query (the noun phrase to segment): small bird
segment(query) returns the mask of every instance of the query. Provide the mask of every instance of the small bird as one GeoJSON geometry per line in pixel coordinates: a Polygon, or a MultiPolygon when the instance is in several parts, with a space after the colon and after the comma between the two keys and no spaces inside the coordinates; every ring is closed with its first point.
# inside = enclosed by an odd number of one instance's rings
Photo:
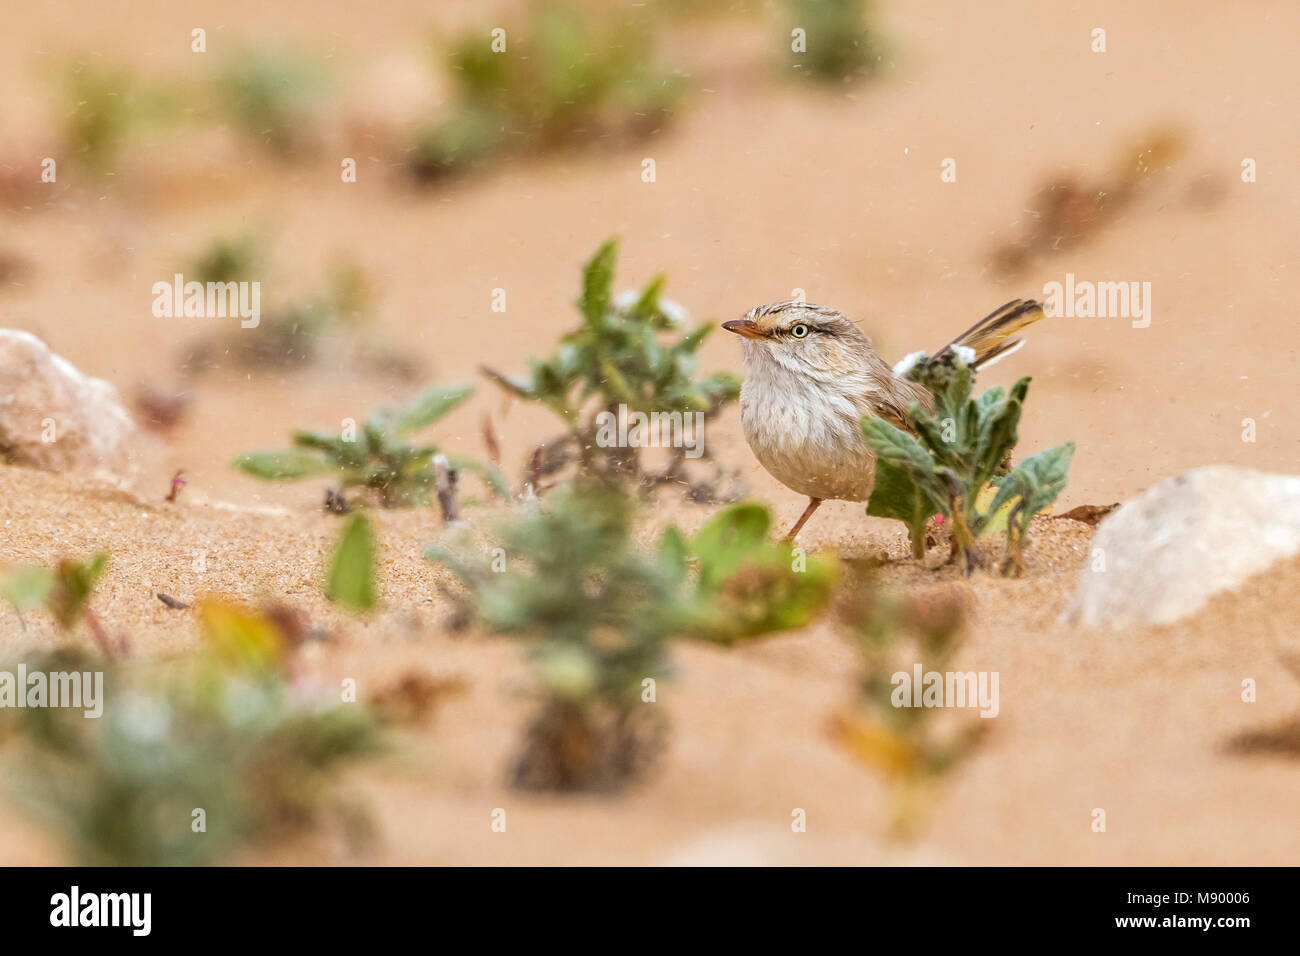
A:
{"type": "MultiPolygon", "coordinates": [[[[763,467],[781,483],[810,499],[808,505],[787,536],[791,541],[825,499],[864,501],[870,497],[875,477],[875,456],[861,435],[860,419],[871,415],[910,431],[907,408],[914,401],[932,412],[934,403],[927,389],[903,376],[922,353],[913,353],[892,368],[878,355],[861,329],[838,311],[796,300],[759,305],[742,318],[722,323],[723,328],[741,336],[748,374],[740,394],[741,423],[748,443],[763,467]]],[[[975,370],[987,366],[1023,346],[1021,331],[1045,315],[1035,300],[1015,300],[994,311],[934,355],[957,350],[975,370]]]]}

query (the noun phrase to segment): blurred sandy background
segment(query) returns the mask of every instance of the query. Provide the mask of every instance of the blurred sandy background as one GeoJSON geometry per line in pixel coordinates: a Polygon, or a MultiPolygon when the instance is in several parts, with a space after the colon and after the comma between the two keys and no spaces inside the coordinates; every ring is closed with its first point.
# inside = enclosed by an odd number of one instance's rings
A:
{"type": "MultiPolygon", "coordinates": [[[[1300,443],[1293,300],[1300,206],[1300,92],[1294,63],[1300,8],[1284,2],[878,3],[872,21],[888,45],[879,72],[851,85],[792,83],[767,57],[789,41],[775,5],[669,19],[661,52],[694,86],[671,122],[642,142],[507,159],[480,174],[416,189],[402,176],[402,143],[447,97],[430,42],[465,25],[514,26],[521,4],[318,3],[50,3],[12,8],[0,42],[0,252],[12,263],[0,280],[0,326],[31,331],[79,367],[129,393],[142,383],[186,392],[192,408],[139,479],[143,498],[160,499],[174,470],[186,469],[188,511],[151,514],[39,473],[0,468],[0,558],[41,562],[106,544],[115,550],[104,613],[164,650],[191,644],[193,622],[143,603],[150,587],[194,594],[176,559],[200,539],[217,554],[209,586],[244,597],[276,590],[329,617],[308,585],[336,526],[318,512],[318,484],[264,485],[228,467],[238,452],[282,445],[291,427],[325,427],[412,394],[422,383],[479,380],[479,394],[437,431],[444,445],[481,457],[480,415],[493,412],[512,474],[535,441],[556,432],[547,412],[506,403],[476,368],[520,369],[574,323],[580,265],[606,236],[622,238],[619,287],[639,286],[660,270],[691,317],[724,320],[797,289],[860,320],[887,359],[941,344],[998,304],[1065,278],[1151,282],[1152,324],[1137,330],[1124,318],[1056,318],[1036,328],[1028,347],[983,378],[985,386],[1034,375],[1020,448],[1078,442],[1069,487],[1055,509],[1123,500],[1167,476],[1210,462],[1294,472],[1300,443]],[[274,268],[263,289],[311,289],[337,254],[356,258],[376,296],[367,336],[417,361],[426,371],[414,382],[324,368],[250,373],[225,368],[188,380],[178,366],[184,351],[221,319],[154,319],[150,287],[192,259],[213,234],[248,230],[272,237],[274,268]],[[73,55],[131,66],[141,77],[178,83],[218,68],[227,50],[247,46],[300,49],[328,63],[332,80],[319,155],[285,163],[218,125],[151,130],[107,172],[88,173],[61,159],[57,184],[39,183],[40,158],[56,155],[65,108],[48,77],[73,55]],[[1051,181],[1109,182],[1135,146],[1161,130],[1177,130],[1178,154],[1086,243],[1040,256],[1014,277],[998,275],[993,251],[1030,228],[1029,199],[1051,181]],[[211,509],[211,502],[282,506],[287,514],[253,519],[211,509]],[[340,183],[341,157],[357,158],[358,183],[340,183]],[[207,54],[190,53],[192,28],[207,29],[207,54]],[[1090,52],[1093,28],[1107,30],[1107,53],[1090,52]],[[956,159],[957,182],[940,182],[940,162],[956,159]],[[490,311],[495,287],[507,289],[508,312],[490,311]],[[657,182],[641,182],[642,158],[656,160],[657,182]],[[1240,180],[1245,157],[1257,160],[1258,182],[1240,180]],[[1257,421],[1258,441],[1241,441],[1246,417],[1257,421]]],[[[1026,581],[979,580],[969,664],[1003,671],[1003,716],[990,746],[948,782],[938,820],[918,845],[896,846],[880,837],[881,787],[825,738],[826,706],[850,693],[853,653],[826,625],[736,651],[686,648],[671,693],[674,744],[649,781],[618,801],[524,797],[503,789],[501,769],[527,705],[508,692],[527,675],[511,642],[444,636],[419,546],[440,532],[434,514],[384,513],[391,614],[358,626],[312,663],[322,675],[394,673],[413,663],[466,677],[472,686],[397,765],[362,779],[384,834],[369,863],[611,862],[1288,863],[1297,857],[1294,803],[1300,764],[1223,757],[1216,748],[1232,731],[1292,712],[1300,687],[1279,673],[1250,713],[1236,698],[1241,677],[1276,674],[1272,645],[1295,612],[1296,567],[1184,625],[1138,633],[1074,633],[1057,622],[1086,553],[1087,528],[1065,531],[1026,581]],[[489,832],[490,810],[512,808],[509,835],[489,832]],[[1110,832],[1089,833],[1088,812],[1109,807],[1110,832]],[[792,807],[809,810],[809,833],[791,836],[792,807]]],[[[837,502],[822,509],[802,538],[808,547],[903,555],[903,530],[837,502]]],[[[708,431],[709,444],[787,524],[805,503],[765,475],[747,451],[734,409],[708,431]]],[[[34,830],[4,825],[0,860],[42,863],[58,855],[34,830]]],[[[705,368],[741,370],[739,345],[720,332],[704,346],[705,368]]],[[[342,862],[335,849],[311,845],[274,852],[273,861],[342,862]]],[[[676,504],[662,517],[698,525],[709,509],[676,504]]]]}

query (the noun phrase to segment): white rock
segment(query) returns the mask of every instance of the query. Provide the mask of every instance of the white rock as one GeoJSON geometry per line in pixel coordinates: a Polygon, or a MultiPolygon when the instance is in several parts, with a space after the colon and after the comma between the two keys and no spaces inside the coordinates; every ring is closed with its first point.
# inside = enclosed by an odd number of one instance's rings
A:
{"type": "Polygon", "coordinates": [[[132,420],[111,383],[86,376],[64,359],[51,353],[42,340],[24,331],[0,329],[0,461],[61,472],[104,472],[120,478],[132,475],[131,450],[138,434],[132,420]]]}
{"type": "Polygon", "coordinates": [[[1123,626],[1170,623],[1197,612],[1214,594],[1234,589],[1251,577],[1300,552],[1300,476],[1277,475],[1228,466],[1203,467],[1159,483],[1112,513],[1101,523],[1091,545],[1092,557],[1082,572],[1069,617],[1083,626],[1123,626]]]}

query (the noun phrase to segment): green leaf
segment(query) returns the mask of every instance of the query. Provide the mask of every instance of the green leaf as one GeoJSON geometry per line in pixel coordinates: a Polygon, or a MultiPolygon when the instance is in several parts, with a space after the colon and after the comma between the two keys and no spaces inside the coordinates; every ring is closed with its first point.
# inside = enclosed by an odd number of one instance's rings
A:
{"type": "Polygon", "coordinates": [[[293,449],[284,451],[253,452],[241,455],[233,461],[233,466],[238,469],[263,480],[296,480],[329,471],[328,463],[318,454],[304,449],[293,449]]]}
{"type": "Polygon", "coordinates": [[[582,297],[579,301],[579,307],[589,326],[599,327],[610,305],[618,247],[616,240],[611,239],[602,245],[584,268],[582,297]]]}
{"type": "Polygon", "coordinates": [[[434,386],[423,391],[411,405],[398,413],[392,425],[399,433],[413,433],[435,422],[470,397],[474,390],[474,386],[466,384],[445,386],[434,386]]]}
{"type": "Polygon", "coordinates": [[[699,563],[701,587],[710,587],[732,572],[743,558],[766,545],[770,522],[770,516],[766,508],[760,504],[742,502],[725,508],[706,523],[693,538],[691,548],[699,563]]]}
{"type": "Polygon", "coordinates": [[[375,546],[369,522],[365,515],[357,514],[352,517],[344,529],[332,556],[326,580],[326,597],[356,611],[372,610],[377,601],[376,591],[375,546]]]}
{"type": "Polygon", "coordinates": [[[658,303],[667,278],[661,274],[654,277],[642,292],[639,298],[632,308],[632,314],[642,319],[647,319],[654,316],[658,311],[658,303]]]}
{"type": "Polygon", "coordinates": [[[907,527],[914,557],[924,557],[924,539],[926,523],[932,515],[947,510],[938,507],[907,470],[888,461],[881,460],[877,462],[874,486],[866,510],[867,515],[895,519],[904,522],[907,527]]]}
{"type": "Polygon", "coordinates": [[[989,510],[994,512],[1017,497],[1021,502],[1014,511],[1022,529],[1027,529],[1032,517],[1055,501],[1066,485],[1068,472],[1075,446],[1072,441],[1043,451],[1023,461],[999,484],[998,491],[989,510]]]}
{"type": "Polygon", "coordinates": [[[918,559],[924,555],[925,524],[933,514],[947,513],[948,491],[944,478],[937,472],[934,458],[917,439],[881,419],[863,418],[861,425],[864,438],[878,456],[875,483],[867,508],[868,515],[902,520],[907,526],[914,556],[918,559]]]}
{"type": "Polygon", "coordinates": [[[48,606],[61,628],[68,629],[80,618],[99,579],[106,569],[108,560],[107,552],[96,552],[87,563],[71,560],[61,561],[55,569],[55,585],[48,597],[48,606]]]}
{"type": "Polygon", "coordinates": [[[692,354],[697,351],[705,338],[714,331],[715,325],[706,322],[699,325],[676,342],[672,347],[673,354],[682,355],[692,354]]]}
{"type": "Polygon", "coordinates": [[[600,369],[603,384],[610,394],[619,401],[627,405],[635,411],[641,404],[640,398],[614,363],[606,361],[601,363],[600,369]]]}
{"type": "Polygon", "coordinates": [[[480,366],[480,372],[486,377],[507,391],[519,397],[527,399],[536,399],[540,397],[537,389],[532,378],[526,378],[522,376],[510,376],[495,370],[487,366],[480,366]]]}
{"type": "Polygon", "coordinates": [[[295,430],[292,434],[292,443],[297,448],[320,450],[332,454],[338,454],[344,444],[341,434],[314,430],[295,430]]]}
{"type": "Polygon", "coordinates": [[[0,571],[0,596],[14,607],[19,613],[43,605],[55,584],[55,575],[51,569],[38,566],[16,566],[0,571]]]}
{"type": "Polygon", "coordinates": [[[692,557],[699,570],[696,587],[684,607],[681,631],[689,636],[725,643],[803,626],[826,605],[838,573],[835,561],[796,553],[790,543],[770,541],[771,516],[765,506],[743,502],[723,510],[703,526],[688,543],[672,527],[665,532],[659,547],[660,562],[682,583],[692,557]]]}
{"type": "Polygon", "coordinates": [[[947,466],[959,472],[967,470],[968,466],[963,455],[967,447],[962,434],[955,421],[950,427],[927,413],[915,402],[909,408],[909,416],[925,447],[939,464],[947,466]],[[952,433],[952,440],[946,440],[945,431],[952,433]]]}
{"type": "Polygon", "coordinates": [[[664,531],[658,547],[658,557],[661,565],[667,572],[672,580],[679,582],[685,578],[689,564],[689,553],[687,544],[683,535],[675,525],[670,525],[664,531]]]}
{"type": "Polygon", "coordinates": [[[868,417],[861,420],[861,429],[865,440],[875,453],[880,461],[886,461],[905,470],[917,480],[923,483],[934,476],[934,463],[929,452],[916,438],[881,419],[868,417]]]}
{"type": "Polygon", "coordinates": [[[997,472],[1002,463],[1014,448],[1018,440],[1017,428],[1029,384],[1029,378],[1023,378],[1016,383],[1005,402],[977,404],[980,416],[978,441],[975,454],[970,486],[975,489],[982,488],[997,472]]]}

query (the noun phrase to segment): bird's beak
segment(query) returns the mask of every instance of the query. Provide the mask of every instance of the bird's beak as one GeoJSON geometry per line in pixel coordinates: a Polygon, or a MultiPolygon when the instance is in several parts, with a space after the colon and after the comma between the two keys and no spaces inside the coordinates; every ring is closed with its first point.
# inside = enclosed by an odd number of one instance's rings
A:
{"type": "Polygon", "coordinates": [[[745,319],[738,319],[729,321],[722,323],[722,328],[747,338],[756,339],[760,339],[765,337],[764,333],[760,330],[756,323],[751,320],[745,319]]]}

